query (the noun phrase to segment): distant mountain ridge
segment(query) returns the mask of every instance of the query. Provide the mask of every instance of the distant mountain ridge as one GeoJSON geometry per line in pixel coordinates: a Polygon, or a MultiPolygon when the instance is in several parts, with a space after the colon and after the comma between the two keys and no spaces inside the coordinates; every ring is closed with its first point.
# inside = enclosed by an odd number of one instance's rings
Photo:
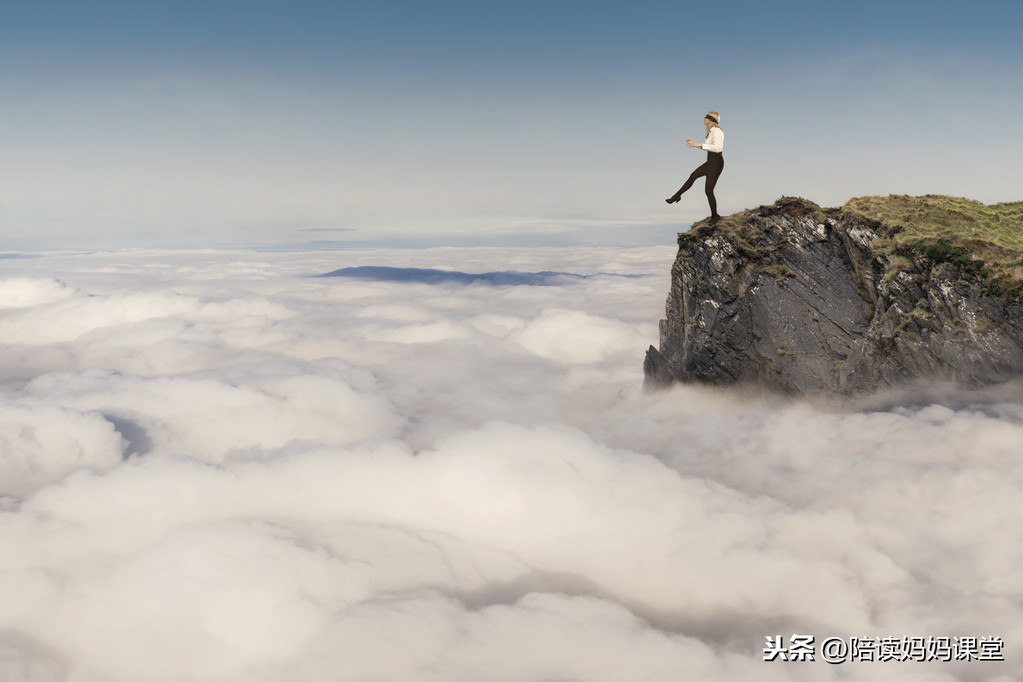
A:
{"type": "Polygon", "coordinates": [[[723,218],[716,226],[698,223],[688,232],[679,234],[679,251],[673,266],[665,319],[660,322],[660,348],[649,347],[644,365],[647,386],[693,381],[717,384],[750,384],[794,395],[829,393],[851,395],[922,379],[950,380],[970,387],[992,383],[1023,374],[1023,203],[989,205],[941,195],[855,198],[840,208],[824,209],[805,199],[784,197],[775,203],[723,218]]]}

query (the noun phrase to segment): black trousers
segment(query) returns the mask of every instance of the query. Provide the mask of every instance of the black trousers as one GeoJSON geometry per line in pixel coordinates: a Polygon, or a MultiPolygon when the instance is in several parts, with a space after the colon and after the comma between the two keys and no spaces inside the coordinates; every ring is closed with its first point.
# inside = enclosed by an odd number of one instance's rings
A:
{"type": "Polygon", "coordinates": [[[718,216],[716,199],[713,192],[715,186],[724,166],[723,154],[719,152],[708,152],[706,162],[694,170],[677,194],[680,195],[690,189],[698,177],[706,176],[705,191],[710,206],[712,218],[718,216]]]}

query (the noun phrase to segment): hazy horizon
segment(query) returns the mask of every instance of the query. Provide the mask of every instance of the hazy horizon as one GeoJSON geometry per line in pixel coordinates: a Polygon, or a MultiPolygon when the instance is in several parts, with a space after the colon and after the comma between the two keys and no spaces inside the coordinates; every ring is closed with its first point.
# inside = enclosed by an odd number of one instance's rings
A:
{"type": "Polygon", "coordinates": [[[1014,33],[1023,9],[1003,3],[783,3],[723,2],[708,6],[661,2],[617,3],[344,3],[128,3],[106,0],[6,8],[0,26],[5,108],[0,121],[0,250],[148,247],[254,246],[305,242],[310,230],[343,230],[338,240],[377,244],[651,244],[709,213],[699,186],[674,207],[663,203],[700,161],[701,152],[684,148],[686,137],[701,138],[703,113],[719,110],[726,133],[726,167],[718,186],[720,208],[726,214],[796,195],[829,207],[862,195],[941,193],[991,202],[1020,200],[1017,161],[1023,152],[1016,116],[1023,102],[1022,52],[1014,33]]]}

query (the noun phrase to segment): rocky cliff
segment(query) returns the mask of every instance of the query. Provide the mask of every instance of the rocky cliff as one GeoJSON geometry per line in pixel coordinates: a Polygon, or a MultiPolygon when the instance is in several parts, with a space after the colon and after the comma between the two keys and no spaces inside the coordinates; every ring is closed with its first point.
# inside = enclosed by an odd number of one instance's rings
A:
{"type": "Polygon", "coordinates": [[[644,365],[647,386],[693,381],[717,384],[750,384],[795,395],[833,393],[850,395],[920,379],[950,380],[972,386],[1000,381],[1023,373],[1023,310],[1017,293],[995,283],[989,270],[967,250],[942,239],[906,241],[903,226],[877,221],[847,207],[825,210],[806,200],[783,198],[774,204],[723,218],[716,226],[698,225],[680,236],[666,307],[666,318],[660,322],[660,348],[649,347],[644,365]]]}

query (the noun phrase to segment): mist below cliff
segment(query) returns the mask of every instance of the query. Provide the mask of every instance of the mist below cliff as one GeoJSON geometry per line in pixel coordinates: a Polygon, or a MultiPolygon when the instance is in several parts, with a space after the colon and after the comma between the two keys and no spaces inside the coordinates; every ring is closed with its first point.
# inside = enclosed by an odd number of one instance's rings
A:
{"type": "Polygon", "coordinates": [[[1015,540],[1023,475],[1023,385],[1011,382],[977,392],[934,383],[875,394],[835,407],[688,384],[653,393],[642,390],[642,351],[656,337],[675,247],[638,249],[452,249],[285,254],[134,252],[6,260],[0,287],[0,679],[13,682],[179,680],[672,680],[976,680],[1023,674],[1014,652],[1023,642],[1022,546],[1015,540]],[[766,634],[828,636],[1002,636],[1008,662],[828,664],[763,662],[766,634]],[[317,277],[349,268],[360,276],[317,277]]]}

